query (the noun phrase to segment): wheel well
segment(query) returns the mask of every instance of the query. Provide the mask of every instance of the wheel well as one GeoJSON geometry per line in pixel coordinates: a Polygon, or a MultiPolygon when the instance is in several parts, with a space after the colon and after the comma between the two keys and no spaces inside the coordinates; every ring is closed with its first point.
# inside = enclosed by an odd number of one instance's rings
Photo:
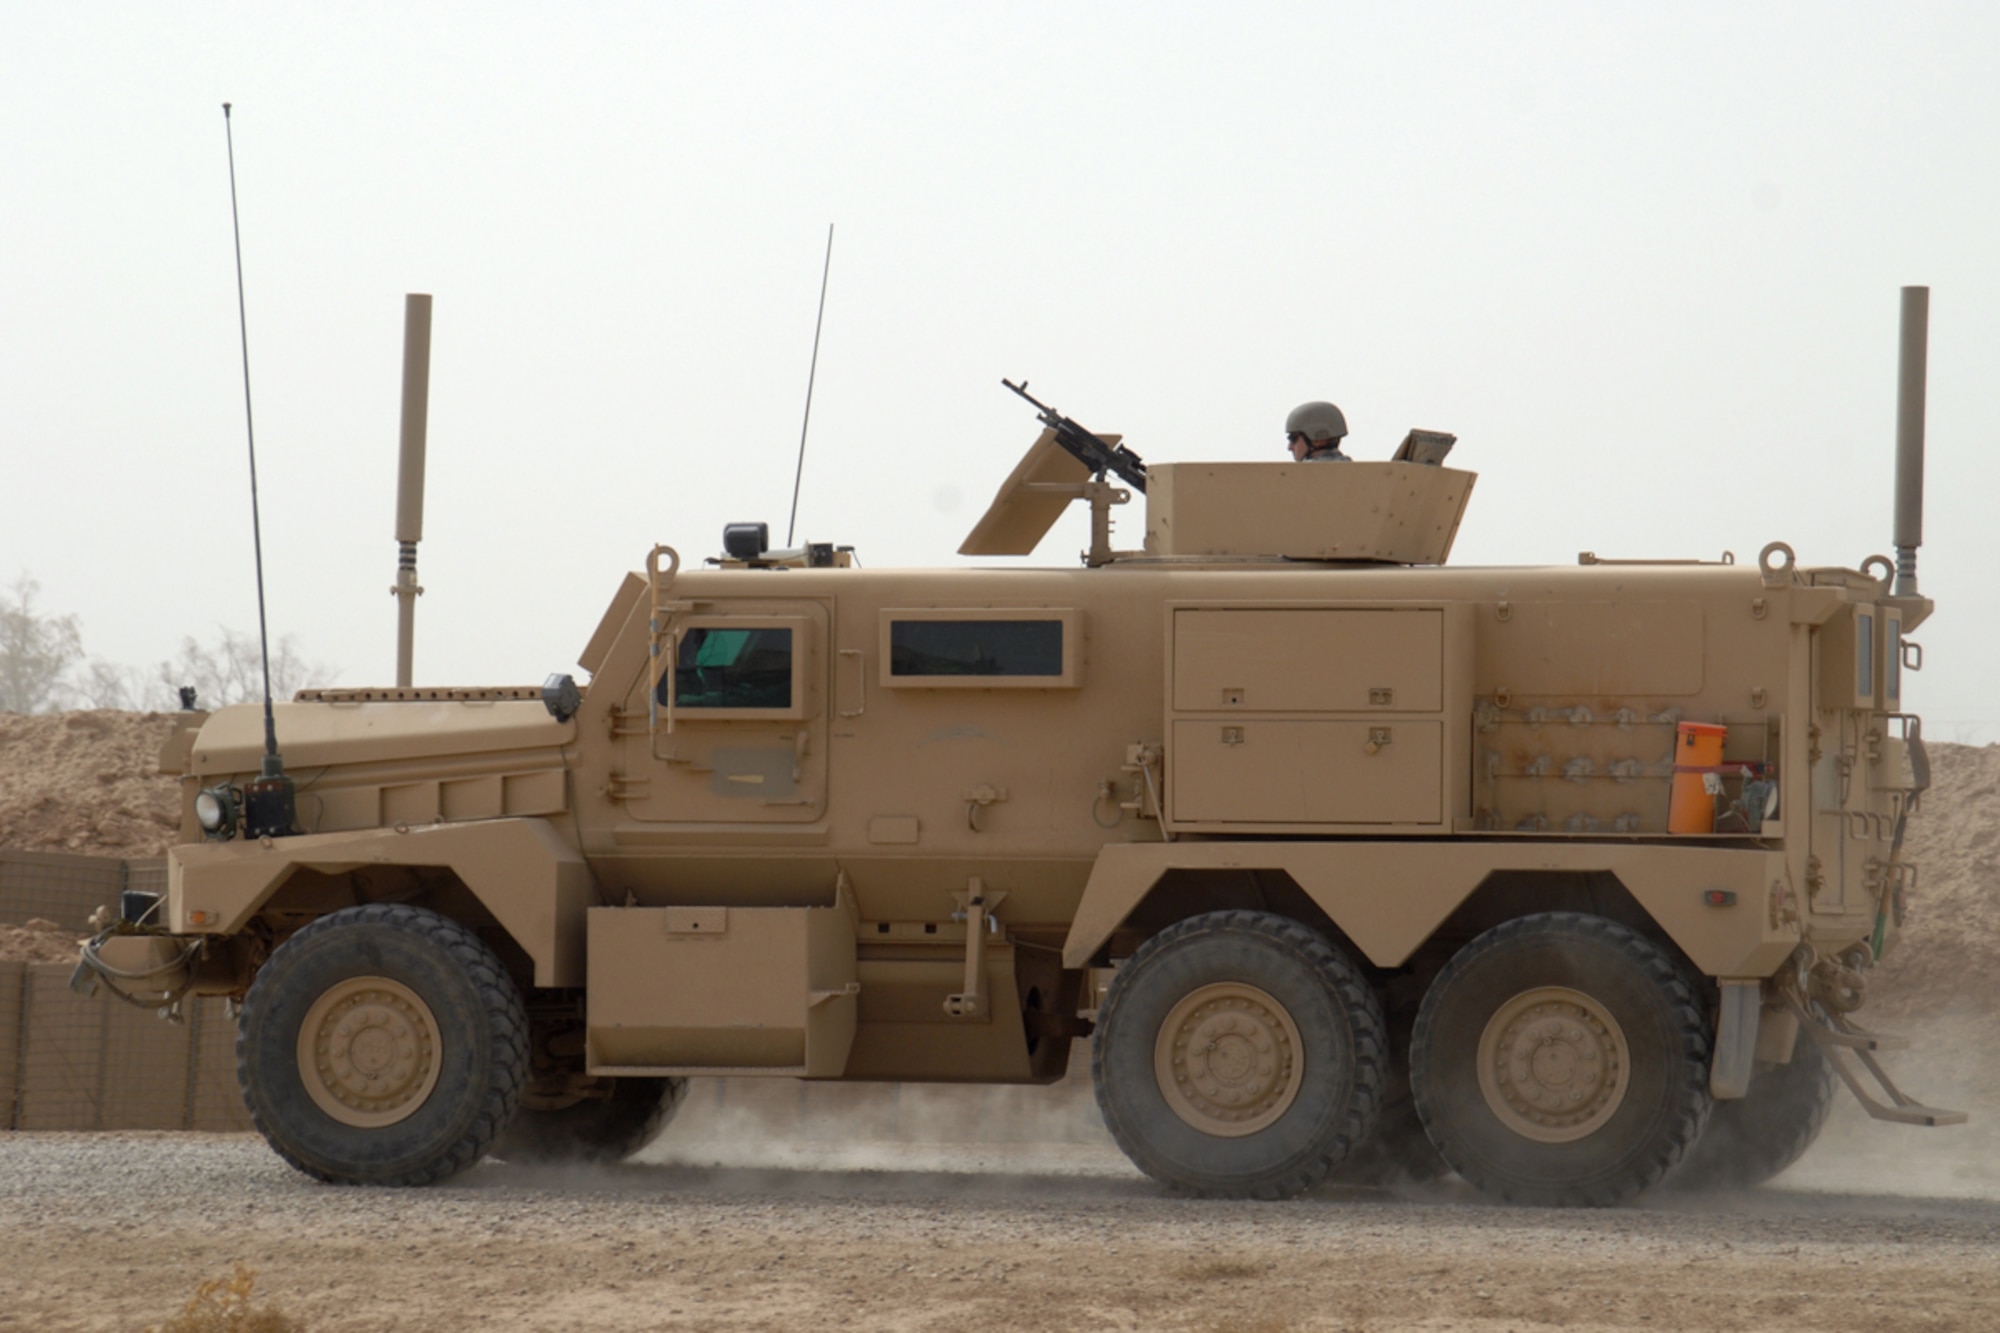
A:
{"type": "Polygon", "coordinates": [[[1193,916],[1220,910],[1255,910],[1273,913],[1312,927],[1340,946],[1358,967],[1374,972],[1352,940],[1286,871],[1276,869],[1169,869],[1128,915],[1107,945],[1111,959],[1129,957],[1141,944],[1168,927],[1193,916]]]}
{"type": "Polygon", "coordinates": [[[1147,939],[1183,919],[1211,911],[1241,909],[1269,911],[1317,929],[1342,948],[1383,991],[1389,1009],[1399,1010],[1399,992],[1417,996],[1458,950],[1480,934],[1507,921],[1544,912],[1565,911],[1598,916],[1626,925],[1662,946],[1698,976],[1680,948],[1611,871],[1492,871],[1400,966],[1374,966],[1333,918],[1283,869],[1180,869],[1168,870],[1114,932],[1108,950],[1110,959],[1128,957],[1147,939]]]}
{"type": "Polygon", "coordinates": [[[331,873],[303,867],[294,870],[260,907],[256,918],[270,934],[272,947],[314,920],[347,907],[375,903],[395,903],[424,908],[467,927],[492,949],[524,992],[532,986],[535,965],[529,955],[450,866],[392,865],[363,866],[331,873]]]}
{"type": "Polygon", "coordinates": [[[1479,935],[1509,920],[1547,912],[1572,912],[1605,918],[1629,927],[1664,948],[1685,966],[1691,966],[1683,950],[1658,924],[1618,878],[1610,871],[1494,871],[1442,922],[1404,966],[1435,973],[1459,949],[1479,935]]]}

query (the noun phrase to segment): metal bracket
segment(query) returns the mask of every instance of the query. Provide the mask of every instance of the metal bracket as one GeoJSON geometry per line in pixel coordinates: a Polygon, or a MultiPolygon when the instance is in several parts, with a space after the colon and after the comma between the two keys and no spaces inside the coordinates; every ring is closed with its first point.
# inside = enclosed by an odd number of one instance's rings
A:
{"type": "Polygon", "coordinates": [[[946,996],[943,1005],[945,1013],[952,1018],[982,1020],[990,1015],[989,997],[985,987],[985,964],[986,938],[989,932],[998,935],[1001,927],[991,913],[1007,895],[1007,890],[986,890],[981,877],[968,878],[967,890],[954,895],[960,910],[954,914],[954,919],[963,919],[966,924],[966,966],[963,992],[946,996]]]}
{"type": "Polygon", "coordinates": [[[1091,547],[1085,557],[1085,563],[1093,569],[1111,563],[1116,557],[1110,546],[1111,523],[1110,510],[1112,506],[1128,504],[1131,499],[1131,491],[1111,483],[1095,479],[1077,483],[1045,482],[1030,482],[1021,487],[1024,491],[1086,499],[1091,509],[1091,547]]]}
{"type": "Polygon", "coordinates": [[[607,777],[604,793],[607,799],[615,803],[647,799],[651,782],[646,777],[631,777],[613,770],[607,777]]]}
{"type": "Polygon", "coordinates": [[[961,799],[966,801],[966,815],[968,828],[974,832],[982,832],[977,816],[980,809],[1008,799],[1007,788],[982,783],[962,793],[961,799]]]}
{"type": "Polygon", "coordinates": [[[1160,768],[1165,755],[1163,747],[1143,742],[1126,746],[1126,762],[1121,767],[1121,772],[1136,775],[1140,780],[1135,801],[1121,803],[1122,808],[1142,818],[1154,819],[1160,823],[1163,841],[1173,842],[1174,835],[1166,820],[1162,795],[1164,776],[1160,768]]]}
{"type": "Polygon", "coordinates": [[[807,1009],[813,1008],[835,999],[858,995],[861,989],[859,981],[852,981],[836,989],[808,991],[807,1009]]]}
{"type": "Polygon", "coordinates": [[[1851,1027],[1838,1016],[1821,1017],[1788,992],[1784,998],[1797,1017],[1803,1030],[1819,1045],[1828,1062],[1871,1117],[1891,1122],[1932,1127],[1966,1123],[1966,1112],[1934,1108],[1921,1104],[1900,1090],[1874,1055],[1875,1051],[1900,1048],[1907,1044],[1904,1039],[1866,1032],[1851,1027]],[[1871,1095],[1846,1059],[1850,1051],[1891,1100],[1886,1103],[1871,1095]]]}

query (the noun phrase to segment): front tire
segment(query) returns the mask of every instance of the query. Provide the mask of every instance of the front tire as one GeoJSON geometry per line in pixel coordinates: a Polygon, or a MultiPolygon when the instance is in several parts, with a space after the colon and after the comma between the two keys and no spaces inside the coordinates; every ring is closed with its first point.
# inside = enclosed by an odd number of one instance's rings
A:
{"type": "Polygon", "coordinates": [[[1551,912],[1503,923],[1464,946],[1435,980],[1420,1009],[1411,1051],[1412,1092],[1430,1138],[1453,1169],[1484,1192],[1511,1202],[1549,1206],[1605,1206],[1625,1200],[1659,1181],[1699,1136],[1712,1105],[1706,1084],[1711,1042],[1693,986],[1683,969],[1663,948],[1623,925],[1596,916],[1551,912]]]}
{"type": "Polygon", "coordinates": [[[1273,1199],[1297,1195],[1321,1181],[1372,1129],[1387,1043],[1379,1001],[1355,965],[1318,933],[1292,920],[1265,913],[1228,910],[1184,920],[1155,936],[1119,969],[1102,1009],[1093,1049],[1092,1071],[1100,1109],[1111,1134],[1135,1165],[1157,1180],[1192,1194],[1273,1199]]]}
{"type": "Polygon", "coordinates": [[[237,1043],[239,1081],[254,1124],[281,1157],[307,1175],[336,1184],[423,1185],[443,1180],[476,1164],[515,1113],[527,1065],[527,1027],[518,990],[493,952],[467,928],[430,911],[402,905],[366,905],[331,913],[294,934],[260,970],[245,999],[237,1043]]]}

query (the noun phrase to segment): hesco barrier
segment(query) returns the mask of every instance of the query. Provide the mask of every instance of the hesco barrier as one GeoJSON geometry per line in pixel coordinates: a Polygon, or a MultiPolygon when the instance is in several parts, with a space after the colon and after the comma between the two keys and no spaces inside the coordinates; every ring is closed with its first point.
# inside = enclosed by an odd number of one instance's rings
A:
{"type": "Polygon", "coordinates": [[[101,905],[116,903],[122,889],[166,892],[166,863],[164,858],[126,859],[58,853],[29,852],[0,849],[0,923],[22,924],[33,918],[52,920],[67,930],[85,932],[90,914],[101,905]]]}
{"type": "Polygon", "coordinates": [[[184,1003],[185,1022],[174,1024],[104,994],[88,999],[69,990],[70,964],[0,963],[0,1033],[13,1035],[0,1054],[0,1107],[6,1128],[22,1130],[182,1129],[232,1131],[251,1128],[234,1073],[235,1024],[219,999],[184,1003]]]}
{"type": "MultiPolygon", "coordinates": [[[[21,1130],[181,1129],[235,1131],[251,1128],[234,1076],[234,1024],[220,999],[184,1003],[184,1023],[168,1023],[151,1011],[122,1003],[103,990],[90,999],[68,990],[71,964],[0,962],[0,1127],[21,1130]]],[[[127,888],[164,892],[166,863],[160,858],[137,860],[0,850],[0,923],[20,924],[41,917],[82,935],[92,912],[127,888]]]]}

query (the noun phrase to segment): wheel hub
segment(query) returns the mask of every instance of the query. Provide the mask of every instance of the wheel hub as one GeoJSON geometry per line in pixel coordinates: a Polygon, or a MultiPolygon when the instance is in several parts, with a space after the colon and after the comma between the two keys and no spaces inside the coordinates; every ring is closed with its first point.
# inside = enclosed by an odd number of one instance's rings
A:
{"type": "Polygon", "coordinates": [[[1239,983],[1219,983],[1199,988],[1182,999],[1166,1016],[1155,1045],[1155,1071],[1164,1100],[1182,1121],[1205,1133],[1222,1137],[1245,1137],[1274,1123],[1290,1106],[1300,1087],[1302,1052],[1298,1029],[1286,1009],[1265,991],[1239,983]]]}
{"type": "Polygon", "coordinates": [[[307,1012],[298,1038],[298,1068],[305,1090],[319,1108],[341,1123],[370,1129],[394,1124],[414,1113],[433,1091],[439,1075],[437,1022],[427,1003],[411,989],[386,977],[351,977],[326,990],[307,1012]]]}
{"type": "Polygon", "coordinates": [[[1479,1082],[1489,1109],[1509,1128],[1531,1140],[1562,1144],[1584,1138],[1602,1126],[1621,1105],[1628,1087],[1629,1051],[1624,1034],[1610,1012],[1592,996],[1566,987],[1543,987],[1519,994],[1500,1007],[1487,1024],[1478,1047],[1479,1082]]]}

